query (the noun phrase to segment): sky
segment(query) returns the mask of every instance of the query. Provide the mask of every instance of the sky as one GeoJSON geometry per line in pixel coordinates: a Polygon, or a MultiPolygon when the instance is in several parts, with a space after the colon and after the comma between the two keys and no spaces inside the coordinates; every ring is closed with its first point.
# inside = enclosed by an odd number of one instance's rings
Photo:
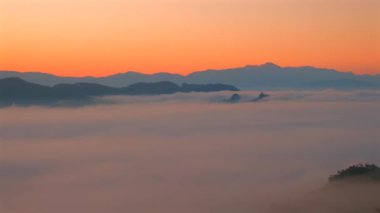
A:
{"type": "MultiPolygon", "coordinates": [[[[0,109],[0,157],[0,212],[13,213],[52,213],[83,212],[102,213],[106,212],[119,213],[129,212],[138,213],[154,212],[161,213],[207,213],[255,212],[278,213],[310,212],[317,213],[355,212],[372,213],[379,203],[379,185],[371,187],[372,194],[356,189],[350,201],[343,200],[338,196],[325,196],[328,202],[316,202],[302,211],[286,210],[264,211],[285,202],[304,204],[298,200],[316,192],[327,183],[329,175],[358,162],[380,163],[379,127],[380,123],[380,91],[339,92],[331,91],[290,91],[273,92],[267,100],[255,103],[223,104],[211,101],[217,96],[229,97],[231,93],[178,94],[163,96],[128,96],[104,97],[119,102],[111,105],[96,105],[74,108],[52,107],[12,107],[0,109]],[[334,211],[318,210],[325,205],[340,205],[340,209],[334,211]],[[352,208],[358,203],[371,208],[368,212],[363,208],[352,208]]],[[[242,97],[253,99],[258,92],[241,92],[242,97]]]]}
{"type": "Polygon", "coordinates": [[[219,69],[244,66],[250,64],[261,64],[269,61],[284,66],[308,65],[369,74],[380,73],[380,1],[376,0],[0,0],[0,70],[38,71],[67,76],[100,76],[129,71],[137,71],[146,73],[167,72],[184,74],[205,69],[219,69]]]}

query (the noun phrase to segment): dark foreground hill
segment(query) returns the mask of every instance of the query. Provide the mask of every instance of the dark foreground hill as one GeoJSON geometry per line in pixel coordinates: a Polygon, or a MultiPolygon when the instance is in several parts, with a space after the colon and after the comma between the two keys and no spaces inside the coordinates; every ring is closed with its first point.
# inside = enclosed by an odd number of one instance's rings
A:
{"type": "Polygon", "coordinates": [[[380,185],[380,168],[377,166],[373,164],[356,164],[358,165],[353,165],[345,169],[339,171],[335,174],[329,177],[329,181],[332,183],[336,183],[344,181],[356,181],[354,182],[363,181],[372,181],[379,182],[380,185]]]}
{"type": "Polygon", "coordinates": [[[62,101],[76,103],[84,103],[91,102],[92,97],[111,95],[152,95],[171,94],[179,92],[205,92],[228,91],[239,91],[236,87],[230,85],[220,84],[208,84],[204,85],[196,84],[186,84],[178,85],[171,82],[165,81],[150,83],[137,83],[126,87],[118,88],[106,86],[98,84],[90,83],[60,84],[50,87],[28,82],[19,78],[7,78],[3,79],[0,79],[0,106],[9,106],[13,104],[25,106],[32,105],[48,105],[58,103],[62,101]]]}
{"type": "Polygon", "coordinates": [[[373,164],[358,164],[339,171],[335,174],[330,176],[327,184],[323,188],[319,189],[285,205],[275,207],[270,213],[274,212],[293,213],[303,213],[307,212],[312,213],[380,213],[380,168],[373,164]]]}

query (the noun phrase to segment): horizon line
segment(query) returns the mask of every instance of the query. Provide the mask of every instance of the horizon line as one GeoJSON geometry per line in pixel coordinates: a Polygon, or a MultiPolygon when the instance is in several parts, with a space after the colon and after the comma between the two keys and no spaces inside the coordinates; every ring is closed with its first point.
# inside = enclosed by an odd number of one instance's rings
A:
{"type": "Polygon", "coordinates": [[[152,73],[147,72],[143,72],[132,70],[121,72],[116,72],[112,74],[96,76],[92,75],[80,75],[76,76],[62,75],[57,74],[47,71],[28,71],[12,70],[0,69],[0,72],[9,72],[28,73],[45,74],[63,78],[105,78],[117,75],[120,75],[130,73],[134,73],[146,75],[168,74],[181,76],[184,77],[191,75],[195,73],[210,71],[215,71],[215,72],[227,70],[240,69],[252,67],[259,67],[270,66],[282,69],[287,68],[312,68],[317,69],[334,71],[342,73],[350,73],[357,76],[376,76],[380,75],[380,72],[376,73],[356,73],[352,71],[345,71],[332,68],[312,66],[312,65],[289,66],[282,66],[272,62],[267,62],[260,64],[249,64],[241,66],[234,67],[218,68],[211,68],[202,70],[192,71],[186,74],[182,74],[177,72],[165,71],[160,71],[152,73]]]}

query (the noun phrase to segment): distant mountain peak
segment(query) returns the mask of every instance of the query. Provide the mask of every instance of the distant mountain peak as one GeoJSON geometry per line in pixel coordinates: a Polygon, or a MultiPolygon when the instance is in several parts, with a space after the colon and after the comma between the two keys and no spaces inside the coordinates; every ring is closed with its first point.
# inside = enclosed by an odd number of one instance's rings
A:
{"type": "Polygon", "coordinates": [[[331,69],[308,66],[292,67],[287,66],[283,67],[271,62],[259,65],[248,65],[244,67],[199,71],[184,75],[179,74],[165,73],[146,74],[133,71],[102,77],[60,77],[49,74],[37,73],[27,73],[7,71],[0,71],[0,78],[19,77],[27,81],[47,86],[51,86],[63,83],[76,83],[80,82],[95,83],[113,87],[123,87],[140,82],[147,82],[170,81],[177,84],[185,82],[195,84],[201,84],[220,83],[234,85],[240,88],[245,89],[271,90],[274,89],[325,89],[329,88],[340,89],[376,89],[380,88],[380,75],[361,75],[339,71],[331,69]]]}
{"type": "Polygon", "coordinates": [[[282,68],[276,64],[271,62],[266,62],[268,63],[265,63],[261,65],[260,66],[260,67],[271,68],[282,68]]]}
{"type": "Polygon", "coordinates": [[[250,64],[245,66],[244,68],[267,68],[271,69],[269,68],[276,69],[281,69],[282,67],[272,62],[268,62],[263,64],[257,65],[250,65],[250,64]]]}

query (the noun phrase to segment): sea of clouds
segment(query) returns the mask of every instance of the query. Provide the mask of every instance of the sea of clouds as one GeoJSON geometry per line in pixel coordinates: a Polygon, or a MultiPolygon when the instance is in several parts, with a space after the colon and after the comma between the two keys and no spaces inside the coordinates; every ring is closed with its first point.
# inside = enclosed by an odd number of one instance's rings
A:
{"type": "Polygon", "coordinates": [[[81,213],[85,212],[98,213],[220,213],[273,212],[293,212],[279,207],[302,200],[304,196],[320,189],[326,184],[329,175],[354,163],[365,162],[380,164],[380,91],[341,91],[325,90],[320,91],[292,91],[272,92],[270,97],[258,102],[249,102],[259,94],[255,91],[241,92],[243,103],[231,104],[225,102],[232,93],[197,93],[154,96],[119,96],[99,98],[95,105],[79,107],[9,107],[0,109],[0,213],[81,213]]]}

